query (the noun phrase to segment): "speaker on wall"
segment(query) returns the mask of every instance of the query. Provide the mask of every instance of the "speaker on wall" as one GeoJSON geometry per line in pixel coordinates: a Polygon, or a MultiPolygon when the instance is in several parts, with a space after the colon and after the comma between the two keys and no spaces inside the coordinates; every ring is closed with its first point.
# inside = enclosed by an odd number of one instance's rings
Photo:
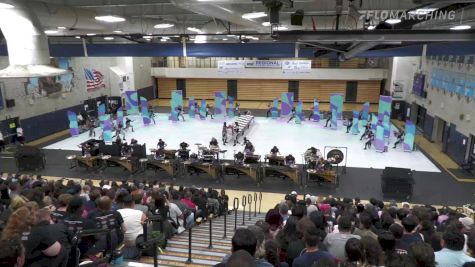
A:
{"type": "Polygon", "coordinates": [[[15,105],[15,100],[13,99],[6,99],[6,107],[9,108],[14,107],[15,105]]]}

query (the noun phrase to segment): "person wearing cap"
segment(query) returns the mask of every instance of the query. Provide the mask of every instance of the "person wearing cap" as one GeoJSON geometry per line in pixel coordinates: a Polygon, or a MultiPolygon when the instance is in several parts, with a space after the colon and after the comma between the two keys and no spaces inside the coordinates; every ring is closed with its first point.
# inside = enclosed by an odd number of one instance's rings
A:
{"type": "Polygon", "coordinates": [[[361,239],[361,237],[357,235],[351,234],[352,226],[351,218],[348,216],[341,216],[338,221],[338,227],[339,233],[329,233],[325,238],[323,242],[326,247],[327,247],[329,252],[336,258],[341,261],[345,261],[346,257],[345,250],[346,241],[351,238],[361,239]]]}

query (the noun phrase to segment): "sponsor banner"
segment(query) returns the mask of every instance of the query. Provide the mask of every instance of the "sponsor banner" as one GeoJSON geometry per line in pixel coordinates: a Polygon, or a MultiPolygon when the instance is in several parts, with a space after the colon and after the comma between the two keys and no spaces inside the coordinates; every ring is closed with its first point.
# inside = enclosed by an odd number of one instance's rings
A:
{"type": "Polygon", "coordinates": [[[282,66],[283,73],[310,73],[311,67],[311,60],[287,60],[283,61],[282,66]]]}
{"type": "Polygon", "coordinates": [[[225,60],[221,61],[218,61],[218,73],[237,73],[241,72],[246,68],[253,68],[282,69],[284,73],[306,73],[310,72],[311,66],[311,60],[225,60]]]}

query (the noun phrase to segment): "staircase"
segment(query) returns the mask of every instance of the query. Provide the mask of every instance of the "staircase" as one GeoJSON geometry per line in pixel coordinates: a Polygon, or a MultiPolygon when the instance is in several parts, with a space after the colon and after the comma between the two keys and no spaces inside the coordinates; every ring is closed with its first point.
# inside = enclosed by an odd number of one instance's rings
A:
{"type": "MultiPolygon", "coordinates": [[[[223,257],[231,252],[231,241],[234,231],[234,227],[235,211],[231,211],[227,216],[226,238],[223,238],[224,234],[224,216],[219,217],[212,220],[212,248],[208,249],[209,243],[209,221],[201,224],[192,228],[192,262],[188,264],[186,262],[188,258],[188,250],[189,230],[168,240],[167,248],[158,257],[158,266],[211,266],[220,263],[223,257]]],[[[265,219],[265,213],[258,213],[255,217],[253,211],[251,214],[251,220],[249,220],[249,211],[246,211],[245,218],[245,226],[250,225],[254,225],[256,221],[265,219]]],[[[142,257],[139,263],[129,263],[129,266],[140,266],[149,267],[153,266],[153,257],[142,257]]],[[[243,227],[243,211],[238,211],[237,222],[237,227],[243,227]]]]}

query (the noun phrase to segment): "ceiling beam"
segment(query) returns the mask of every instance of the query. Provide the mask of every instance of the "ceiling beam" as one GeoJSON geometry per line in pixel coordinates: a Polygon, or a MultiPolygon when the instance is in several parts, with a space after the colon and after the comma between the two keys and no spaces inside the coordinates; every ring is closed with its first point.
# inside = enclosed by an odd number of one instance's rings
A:
{"type": "Polygon", "coordinates": [[[377,42],[385,43],[386,42],[431,42],[466,41],[471,41],[475,40],[475,30],[460,31],[444,30],[375,30],[371,31],[357,30],[349,30],[347,31],[287,31],[275,32],[273,37],[279,41],[302,42],[377,42]]]}

